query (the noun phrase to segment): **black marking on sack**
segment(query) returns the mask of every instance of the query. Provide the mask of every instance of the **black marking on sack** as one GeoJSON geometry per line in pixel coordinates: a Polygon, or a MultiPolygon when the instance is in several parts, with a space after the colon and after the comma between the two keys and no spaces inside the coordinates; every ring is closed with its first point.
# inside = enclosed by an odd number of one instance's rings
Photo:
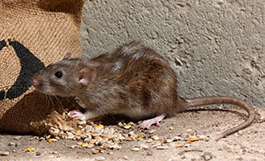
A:
{"type": "MultiPolygon", "coordinates": [[[[1,40],[0,43],[0,52],[5,46],[6,48],[7,44],[5,40],[1,40]]],[[[5,96],[5,91],[3,90],[1,91],[0,92],[0,100],[3,100],[5,96]]],[[[0,63],[0,65],[1,65],[1,64],[0,63]]]]}
{"type": "Polygon", "coordinates": [[[20,61],[21,67],[20,73],[15,82],[7,92],[6,97],[6,98],[13,99],[18,97],[22,95],[31,87],[31,79],[35,73],[36,73],[45,67],[43,62],[42,62],[29,51],[24,45],[17,41],[14,41],[8,40],[10,45],[14,48],[16,54],[20,61]]]}
{"type": "Polygon", "coordinates": [[[3,41],[0,41],[0,52],[5,46],[6,48],[7,44],[5,40],[1,40],[3,41]]]}
{"type": "Polygon", "coordinates": [[[3,100],[5,96],[5,91],[3,90],[1,91],[0,92],[0,100],[3,100]]]}

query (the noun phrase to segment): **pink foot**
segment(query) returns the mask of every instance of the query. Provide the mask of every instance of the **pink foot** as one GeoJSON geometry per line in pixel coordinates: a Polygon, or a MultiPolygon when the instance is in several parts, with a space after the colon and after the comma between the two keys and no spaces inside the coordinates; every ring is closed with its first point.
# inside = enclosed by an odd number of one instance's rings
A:
{"type": "Polygon", "coordinates": [[[75,118],[73,119],[86,120],[86,116],[84,114],[77,110],[72,111],[70,113],[70,117],[75,118]]]}
{"type": "Polygon", "coordinates": [[[163,118],[166,116],[164,115],[158,115],[160,116],[156,116],[156,117],[151,119],[145,120],[141,123],[140,124],[140,128],[145,129],[149,129],[151,125],[155,124],[155,125],[159,127],[160,125],[160,121],[164,119],[163,118]]]}

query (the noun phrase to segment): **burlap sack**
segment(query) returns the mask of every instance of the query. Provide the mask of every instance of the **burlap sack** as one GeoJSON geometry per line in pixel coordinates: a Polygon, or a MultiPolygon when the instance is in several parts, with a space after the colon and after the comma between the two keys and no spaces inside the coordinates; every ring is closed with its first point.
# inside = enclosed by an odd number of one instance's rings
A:
{"type": "Polygon", "coordinates": [[[66,51],[71,51],[75,57],[81,55],[81,49],[79,31],[81,20],[81,12],[84,4],[84,0],[1,0],[0,3],[0,132],[12,132],[27,133],[32,132],[39,133],[43,131],[45,119],[51,114],[53,110],[65,106],[70,106],[68,99],[62,99],[60,103],[55,98],[50,99],[35,91],[31,85],[31,77],[45,66],[49,64],[57,61],[63,58],[66,51]]]}

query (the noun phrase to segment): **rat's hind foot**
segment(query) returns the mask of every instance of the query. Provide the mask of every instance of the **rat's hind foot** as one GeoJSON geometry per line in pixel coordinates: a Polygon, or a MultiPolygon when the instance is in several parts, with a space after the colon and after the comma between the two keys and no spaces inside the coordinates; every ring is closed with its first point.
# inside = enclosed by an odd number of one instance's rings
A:
{"type": "Polygon", "coordinates": [[[145,129],[149,129],[151,125],[155,124],[155,125],[159,127],[160,125],[159,121],[160,122],[165,116],[166,115],[158,115],[160,116],[156,116],[156,117],[151,119],[145,120],[141,123],[140,124],[140,128],[145,129]]]}

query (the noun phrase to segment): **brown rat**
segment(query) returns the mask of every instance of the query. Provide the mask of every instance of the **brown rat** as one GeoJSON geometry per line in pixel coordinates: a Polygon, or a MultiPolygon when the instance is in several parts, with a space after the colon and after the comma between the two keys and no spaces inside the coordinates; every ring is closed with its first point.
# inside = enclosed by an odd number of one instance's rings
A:
{"type": "Polygon", "coordinates": [[[255,112],[253,108],[243,101],[239,99],[230,97],[206,97],[191,99],[184,99],[178,96],[177,89],[177,77],[167,61],[161,56],[153,50],[144,46],[137,42],[132,42],[118,48],[114,52],[101,55],[91,60],[84,58],[74,58],[70,59],[70,53],[67,53],[64,59],[48,66],[35,75],[32,80],[33,86],[39,91],[49,95],[74,96],[81,100],[85,107],[86,112],[82,113],[78,111],[72,112],[72,117],[83,120],[91,119],[100,115],[109,114],[121,114],[134,119],[142,119],[153,117],[154,118],[141,122],[140,127],[144,128],[148,128],[153,124],[159,125],[159,123],[165,116],[169,116],[189,108],[190,107],[215,104],[231,104],[239,106],[248,112],[248,119],[239,125],[222,133],[216,140],[225,137],[249,126],[253,121],[255,116],[255,112]]]}

